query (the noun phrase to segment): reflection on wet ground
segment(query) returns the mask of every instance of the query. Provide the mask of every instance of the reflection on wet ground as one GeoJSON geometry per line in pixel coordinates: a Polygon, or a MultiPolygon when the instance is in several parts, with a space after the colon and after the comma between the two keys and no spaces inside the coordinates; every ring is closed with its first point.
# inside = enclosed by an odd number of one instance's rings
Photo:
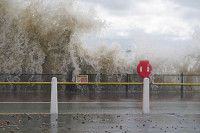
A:
{"type": "Polygon", "coordinates": [[[181,98],[179,93],[151,93],[150,114],[148,115],[142,115],[142,105],[141,101],[142,97],[142,93],[130,93],[128,94],[121,92],[88,93],[63,93],[59,92],[59,115],[49,115],[50,105],[50,93],[19,93],[15,94],[9,93],[0,93],[0,132],[5,133],[78,133],[136,133],[158,133],[163,132],[174,133],[200,133],[200,93],[185,93],[183,98],[181,98]]]}
{"type": "MultiPolygon", "coordinates": [[[[128,92],[130,93],[122,92],[103,92],[79,93],[81,92],[76,93],[72,93],[61,91],[62,92],[58,92],[58,101],[61,102],[113,102],[111,101],[118,102],[130,102],[141,101],[142,99],[142,92],[128,92]]],[[[20,92],[16,93],[4,92],[0,92],[0,102],[49,102],[50,100],[50,92],[20,92]]],[[[199,102],[200,100],[200,91],[199,93],[195,92],[188,92],[184,93],[182,99],[180,93],[176,92],[167,93],[165,92],[151,92],[150,95],[150,100],[153,101],[163,101],[167,102],[167,101],[171,102],[182,101],[186,101],[199,102]]]]}
{"type": "MultiPolygon", "coordinates": [[[[83,103],[85,102],[79,103],[74,103],[69,102],[71,103],[59,103],[58,106],[59,113],[70,114],[88,114],[86,113],[93,114],[141,114],[142,112],[142,103],[140,102],[107,102],[101,103],[103,102],[95,103],[83,103]]],[[[151,102],[150,105],[150,113],[153,114],[171,113],[182,114],[182,115],[187,114],[200,114],[200,103],[196,102],[151,102]]],[[[44,113],[48,114],[50,111],[50,103],[0,103],[0,114],[11,114],[15,113],[16,114],[27,113],[31,114],[38,113],[44,113]]]]}

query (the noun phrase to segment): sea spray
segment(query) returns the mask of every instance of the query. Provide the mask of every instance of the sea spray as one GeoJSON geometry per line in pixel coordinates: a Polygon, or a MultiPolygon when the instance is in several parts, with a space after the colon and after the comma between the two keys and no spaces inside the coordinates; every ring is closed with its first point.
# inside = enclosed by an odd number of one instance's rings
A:
{"type": "Polygon", "coordinates": [[[61,0],[57,1],[49,0],[48,1],[42,0],[29,0],[31,1],[21,0],[17,1],[11,0],[0,0],[0,63],[1,61],[0,69],[0,73],[14,73],[19,74],[26,73],[61,74],[73,74],[72,79],[75,80],[75,76],[81,73],[97,73],[96,81],[99,81],[100,73],[116,74],[136,73],[136,67],[139,61],[143,59],[149,59],[153,68],[153,73],[167,73],[194,72],[198,69],[199,71],[199,61],[194,61],[195,59],[199,60],[198,53],[195,57],[186,55],[182,56],[172,57],[169,55],[162,57],[162,51],[155,51],[152,53],[151,49],[143,50],[146,46],[137,47],[132,50],[132,54],[127,58],[126,53],[123,53],[119,43],[114,43],[110,46],[102,44],[96,47],[88,48],[83,45],[80,38],[88,33],[96,34],[101,28],[105,24],[92,13],[79,6],[74,0],[61,0]],[[187,57],[188,61],[184,61],[187,57]],[[188,71],[188,67],[190,67],[190,71],[188,71]],[[154,53],[159,53],[160,55],[156,54],[154,53]],[[194,65],[188,65],[194,63],[194,65]]]}
{"type": "Polygon", "coordinates": [[[89,16],[85,15],[77,13],[74,9],[73,5],[73,1],[59,1],[63,3],[58,5],[52,9],[45,1],[34,0],[30,1],[25,1],[21,0],[21,4],[13,8],[12,4],[17,5],[17,2],[9,0],[11,1],[1,1],[0,5],[0,15],[1,19],[0,21],[1,31],[0,35],[1,39],[1,54],[0,59],[2,63],[0,71],[3,73],[66,73],[74,70],[74,74],[78,74],[80,70],[78,62],[80,59],[77,54],[77,50],[82,51],[86,51],[85,50],[82,44],[79,40],[79,35],[92,29],[95,30],[96,23],[94,19],[89,16]]]}

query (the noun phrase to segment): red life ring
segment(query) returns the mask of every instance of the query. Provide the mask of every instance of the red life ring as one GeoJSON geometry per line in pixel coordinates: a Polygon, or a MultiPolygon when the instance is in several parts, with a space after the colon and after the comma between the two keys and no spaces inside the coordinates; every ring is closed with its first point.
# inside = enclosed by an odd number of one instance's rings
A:
{"type": "Polygon", "coordinates": [[[141,78],[149,77],[150,74],[152,70],[152,67],[148,60],[141,60],[138,65],[137,67],[137,71],[141,78]]]}

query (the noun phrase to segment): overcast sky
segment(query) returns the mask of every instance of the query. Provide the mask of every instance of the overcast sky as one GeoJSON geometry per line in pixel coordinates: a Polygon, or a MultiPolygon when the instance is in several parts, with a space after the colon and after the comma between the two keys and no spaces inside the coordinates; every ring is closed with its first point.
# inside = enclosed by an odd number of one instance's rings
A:
{"type": "Polygon", "coordinates": [[[99,38],[95,38],[93,41],[96,39],[110,44],[113,42],[119,42],[122,48],[125,49],[137,45],[151,45],[154,47],[161,46],[164,48],[178,48],[186,44],[193,45],[198,45],[199,41],[200,17],[200,0],[77,0],[80,2],[86,6],[86,7],[93,8],[99,18],[103,20],[107,24],[107,28],[99,36],[99,38]]]}

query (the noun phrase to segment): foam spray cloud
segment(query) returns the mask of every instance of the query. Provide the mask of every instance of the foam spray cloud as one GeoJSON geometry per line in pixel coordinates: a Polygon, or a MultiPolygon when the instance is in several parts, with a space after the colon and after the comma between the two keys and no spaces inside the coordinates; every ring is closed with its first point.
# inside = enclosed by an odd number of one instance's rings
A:
{"type": "Polygon", "coordinates": [[[131,57],[127,58],[122,51],[119,44],[115,43],[109,47],[103,44],[97,48],[86,48],[82,43],[80,37],[87,33],[96,33],[93,31],[99,31],[103,24],[100,20],[95,17],[93,13],[81,11],[77,4],[72,0],[64,1],[66,0],[52,1],[32,0],[28,1],[24,0],[17,1],[11,0],[0,0],[0,63],[1,61],[0,70],[1,73],[49,73],[51,74],[60,73],[64,74],[69,73],[76,75],[83,72],[90,73],[132,73],[136,72],[136,66],[140,59],[149,59],[153,67],[156,66],[153,72],[160,73],[158,72],[165,73],[169,72],[173,69],[173,73],[182,71],[183,63],[177,63],[177,60],[169,63],[165,61],[162,65],[156,62],[161,62],[166,59],[150,56],[142,50],[136,50],[131,55],[131,57]]]}

